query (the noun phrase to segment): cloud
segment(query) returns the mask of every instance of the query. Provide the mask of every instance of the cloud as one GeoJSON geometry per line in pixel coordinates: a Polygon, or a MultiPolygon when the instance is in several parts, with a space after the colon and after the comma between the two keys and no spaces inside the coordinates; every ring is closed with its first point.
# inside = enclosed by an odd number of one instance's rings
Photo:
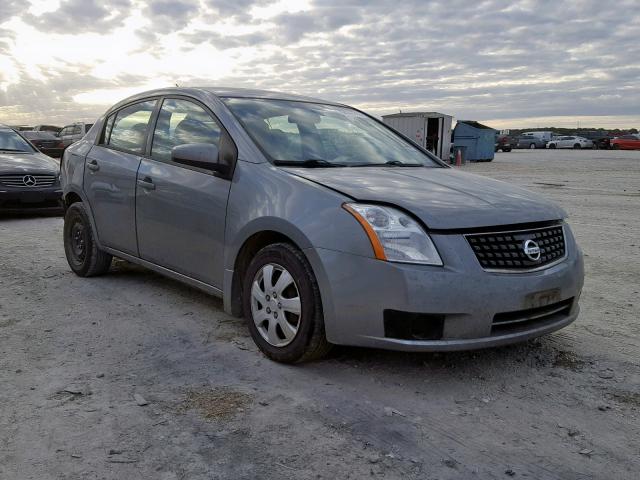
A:
{"type": "Polygon", "coordinates": [[[18,0],[3,0],[0,4],[0,23],[3,23],[7,19],[11,17],[22,10],[24,6],[23,2],[19,2],[18,0]]]}
{"type": "Polygon", "coordinates": [[[149,28],[145,30],[147,34],[154,34],[171,32],[183,27],[193,18],[197,18],[200,7],[198,0],[156,0],[148,3],[145,12],[150,20],[149,28]]]}
{"type": "Polygon", "coordinates": [[[267,0],[263,2],[258,2],[254,0],[205,0],[204,2],[207,7],[216,12],[223,19],[234,19],[244,21],[246,21],[251,18],[249,13],[252,7],[257,5],[266,6],[274,3],[274,0],[267,0]]]}
{"type": "Polygon", "coordinates": [[[236,48],[244,48],[257,46],[268,43],[271,40],[268,34],[260,32],[236,35],[226,35],[213,31],[200,30],[192,33],[186,33],[182,34],[182,38],[191,45],[200,45],[206,43],[211,45],[220,50],[236,48]]]}
{"type": "Polygon", "coordinates": [[[302,39],[306,35],[321,33],[331,33],[345,26],[357,24],[362,18],[360,13],[360,9],[352,7],[344,7],[340,8],[330,7],[322,7],[311,11],[292,13],[284,13],[276,17],[273,22],[277,24],[276,30],[283,39],[288,42],[296,42],[302,39]]]}
{"type": "MultiPolygon", "coordinates": [[[[72,78],[76,68],[81,78],[75,86],[76,93],[119,87],[122,76],[131,74],[127,87],[144,86],[156,79],[179,77],[181,84],[244,86],[294,92],[352,104],[378,114],[402,110],[438,110],[469,119],[510,119],[558,116],[640,116],[640,41],[640,13],[634,0],[620,0],[614,8],[605,8],[596,0],[553,1],[515,0],[407,0],[399,3],[386,0],[314,0],[309,2],[270,0],[274,15],[255,14],[266,3],[249,0],[118,0],[110,2],[63,0],[58,10],[35,17],[16,10],[14,1],[3,2],[0,8],[40,28],[71,36],[91,32],[109,39],[109,51],[89,51],[85,62],[75,59],[54,75],[58,78],[72,78]],[[121,40],[118,26],[131,23],[136,34],[121,40]]],[[[10,47],[28,41],[24,33],[7,21],[0,29],[0,52],[23,69],[7,78],[22,77],[26,86],[43,79],[29,70],[29,60],[12,56],[10,47]]],[[[21,106],[14,102],[12,107],[27,112],[37,106],[33,98],[22,94],[21,106]]],[[[45,88],[63,88],[45,81],[45,88]]]]}
{"type": "Polygon", "coordinates": [[[49,32],[73,34],[88,32],[105,33],[114,28],[121,26],[129,14],[132,5],[130,0],[110,0],[108,5],[99,0],[62,0],[57,10],[45,13],[38,16],[29,13],[25,13],[22,18],[26,23],[49,32]]]}

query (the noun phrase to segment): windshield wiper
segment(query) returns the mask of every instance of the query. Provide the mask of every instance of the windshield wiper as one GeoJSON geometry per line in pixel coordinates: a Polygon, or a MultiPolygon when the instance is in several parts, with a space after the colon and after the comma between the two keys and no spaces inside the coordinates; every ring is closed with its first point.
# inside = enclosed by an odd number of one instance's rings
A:
{"type": "Polygon", "coordinates": [[[347,165],[340,163],[335,163],[322,159],[309,159],[304,161],[284,160],[275,160],[274,163],[275,165],[288,166],[295,166],[309,168],[325,168],[340,167],[344,167],[347,165]]]}
{"type": "Polygon", "coordinates": [[[351,165],[349,166],[358,167],[368,167],[372,166],[383,167],[389,166],[400,167],[423,167],[426,165],[420,164],[406,163],[396,160],[391,160],[383,163],[362,163],[351,165]]]}

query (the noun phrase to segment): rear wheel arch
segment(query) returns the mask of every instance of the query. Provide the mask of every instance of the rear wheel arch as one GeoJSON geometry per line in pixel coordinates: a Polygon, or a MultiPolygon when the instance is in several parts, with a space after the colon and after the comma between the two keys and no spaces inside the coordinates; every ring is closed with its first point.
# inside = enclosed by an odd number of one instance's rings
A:
{"type": "Polygon", "coordinates": [[[63,194],[63,204],[65,214],[69,207],[76,203],[82,203],[87,213],[89,219],[93,234],[94,240],[101,249],[102,247],[98,234],[93,215],[93,212],[90,204],[84,195],[84,192],[74,189],[63,194]]]}
{"type": "Polygon", "coordinates": [[[73,203],[82,202],[83,200],[78,193],[72,191],[72,192],[67,193],[64,197],[64,204],[65,212],[73,203]]]}

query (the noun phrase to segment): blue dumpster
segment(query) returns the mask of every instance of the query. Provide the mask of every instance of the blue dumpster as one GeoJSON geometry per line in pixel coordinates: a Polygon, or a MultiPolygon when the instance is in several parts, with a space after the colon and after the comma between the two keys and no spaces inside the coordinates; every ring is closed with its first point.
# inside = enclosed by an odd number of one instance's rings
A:
{"type": "Polygon", "coordinates": [[[465,147],[466,161],[491,161],[494,159],[495,147],[495,136],[496,130],[492,128],[474,121],[463,120],[459,120],[456,125],[453,138],[454,150],[458,147],[465,147]]]}

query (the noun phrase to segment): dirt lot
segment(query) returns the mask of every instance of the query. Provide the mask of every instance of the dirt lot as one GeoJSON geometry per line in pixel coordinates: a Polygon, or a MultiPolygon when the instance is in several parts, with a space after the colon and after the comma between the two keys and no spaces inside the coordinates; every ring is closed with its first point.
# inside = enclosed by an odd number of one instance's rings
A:
{"type": "Polygon", "coordinates": [[[325,361],[301,366],[282,366],[266,360],[251,343],[242,321],[223,314],[219,300],[120,261],[105,278],[79,279],[69,271],[62,251],[61,218],[13,218],[0,220],[0,479],[308,479],[384,478],[447,479],[452,478],[611,479],[636,478],[640,469],[640,152],[586,151],[517,151],[498,155],[494,163],[468,165],[465,169],[519,184],[544,194],[563,205],[585,254],[587,274],[579,320],[563,331],[526,344],[478,352],[447,354],[407,354],[340,347],[325,361]]]}

